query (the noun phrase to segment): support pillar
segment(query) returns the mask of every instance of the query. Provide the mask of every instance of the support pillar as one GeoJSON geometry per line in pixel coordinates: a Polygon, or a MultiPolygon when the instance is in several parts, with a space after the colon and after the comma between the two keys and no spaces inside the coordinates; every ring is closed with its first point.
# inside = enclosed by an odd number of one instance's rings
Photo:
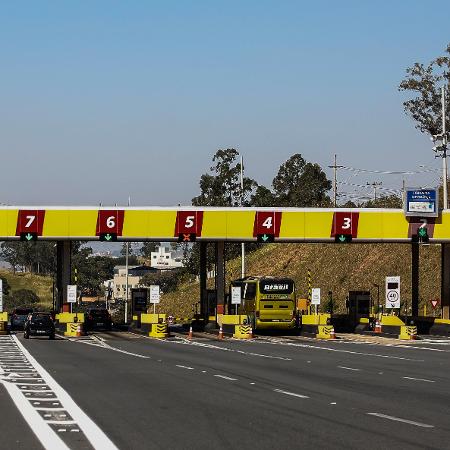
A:
{"type": "Polygon", "coordinates": [[[200,260],[199,276],[200,286],[200,315],[206,319],[209,314],[208,308],[207,287],[207,242],[199,242],[200,260]]]}
{"type": "Polygon", "coordinates": [[[416,318],[419,314],[419,278],[420,274],[419,265],[419,243],[412,243],[411,250],[411,298],[412,302],[411,309],[411,315],[416,318]]]}
{"type": "Polygon", "coordinates": [[[441,299],[442,319],[450,319],[450,243],[442,243],[441,246],[441,299]]]}
{"type": "Polygon", "coordinates": [[[64,303],[67,303],[67,285],[71,284],[71,241],[57,241],[57,275],[56,279],[57,289],[56,308],[56,312],[61,312],[64,303]]]}
{"type": "Polygon", "coordinates": [[[217,241],[216,244],[216,274],[215,278],[216,284],[217,308],[216,310],[217,314],[225,314],[225,250],[225,241],[217,241]]]}

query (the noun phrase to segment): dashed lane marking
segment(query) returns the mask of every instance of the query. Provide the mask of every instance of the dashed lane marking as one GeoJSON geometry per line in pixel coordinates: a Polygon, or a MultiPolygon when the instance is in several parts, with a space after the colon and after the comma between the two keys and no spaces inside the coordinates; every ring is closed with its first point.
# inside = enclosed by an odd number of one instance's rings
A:
{"type": "Polygon", "coordinates": [[[224,375],[216,374],[213,376],[215,377],[231,381],[237,381],[237,379],[235,378],[229,377],[224,375]]]}
{"type": "Polygon", "coordinates": [[[177,367],[189,370],[194,370],[194,368],[192,367],[181,365],[176,365],[176,367],[177,367]]]}
{"type": "Polygon", "coordinates": [[[346,370],[355,371],[360,371],[361,369],[354,368],[343,366],[337,366],[338,368],[346,370]]]}
{"type": "Polygon", "coordinates": [[[279,393],[299,398],[308,399],[309,397],[304,395],[287,391],[279,389],[275,389],[272,391],[279,393]]]}
{"type": "Polygon", "coordinates": [[[374,416],[376,417],[394,421],[399,422],[424,428],[434,428],[434,425],[427,424],[410,420],[392,416],[379,413],[367,413],[367,415],[374,416]]]}
{"type": "Polygon", "coordinates": [[[436,381],[432,380],[420,378],[417,378],[405,376],[401,378],[415,381],[420,381],[424,382],[433,383],[436,381]]]}

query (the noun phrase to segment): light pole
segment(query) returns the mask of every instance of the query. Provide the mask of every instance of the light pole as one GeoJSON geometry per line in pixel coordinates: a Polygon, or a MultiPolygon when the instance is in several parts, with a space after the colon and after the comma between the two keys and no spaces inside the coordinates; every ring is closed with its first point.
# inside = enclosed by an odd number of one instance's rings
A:
{"type": "MultiPolygon", "coordinates": [[[[240,196],[240,204],[241,208],[243,207],[244,191],[243,167],[243,157],[241,154],[240,161],[240,185],[241,189],[240,196]]],[[[245,278],[245,244],[243,241],[241,244],[241,278],[245,278]]]]}
{"type": "Polygon", "coordinates": [[[378,284],[374,283],[373,282],[373,286],[377,288],[377,310],[379,314],[380,302],[380,288],[378,284]]]}
{"type": "Polygon", "coordinates": [[[445,211],[448,207],[448,201],[447,178],[447,153],[448,137],[446,129],[446,87],[442,85],[441,92],[442,114],[442,133],[437,134],[432,136],[431,139],[436,145],[433,147],[433,151],[435,151],[437,157],[441,157],[443,161],[443,208],[445,211]]]}

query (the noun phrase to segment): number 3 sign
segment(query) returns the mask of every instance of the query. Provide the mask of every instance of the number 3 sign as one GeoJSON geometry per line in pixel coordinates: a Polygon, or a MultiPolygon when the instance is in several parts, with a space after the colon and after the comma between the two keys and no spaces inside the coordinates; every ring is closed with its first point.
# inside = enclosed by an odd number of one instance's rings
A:
{"type": "Polygon", "coordinates": [[[333,218],[333,222],[331,234],[331,237],[341,234],[346,235],[350,235],[354,238],[358,237],[357,236],[359,213],[355,212],[335,212],[333,218]]]}

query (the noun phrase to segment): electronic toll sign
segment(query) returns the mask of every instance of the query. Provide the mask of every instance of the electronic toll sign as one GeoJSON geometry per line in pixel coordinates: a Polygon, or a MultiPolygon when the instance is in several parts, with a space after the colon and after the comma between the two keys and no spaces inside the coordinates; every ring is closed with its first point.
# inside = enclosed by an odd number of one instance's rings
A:
{"type": "Polygon", "coordinates": [[[438,189],[420,189],[408,188],[406,191],[404,208],[405,216],[433,217],[437,217],[439,213],[438,206],[438,189]]]}

